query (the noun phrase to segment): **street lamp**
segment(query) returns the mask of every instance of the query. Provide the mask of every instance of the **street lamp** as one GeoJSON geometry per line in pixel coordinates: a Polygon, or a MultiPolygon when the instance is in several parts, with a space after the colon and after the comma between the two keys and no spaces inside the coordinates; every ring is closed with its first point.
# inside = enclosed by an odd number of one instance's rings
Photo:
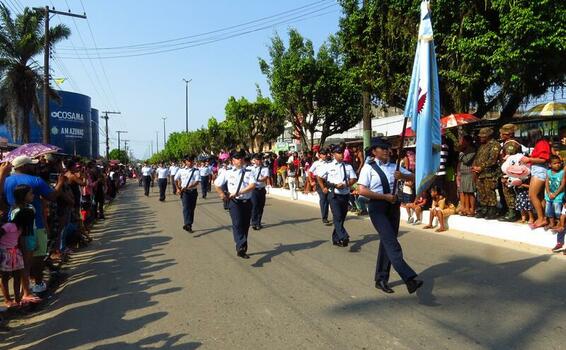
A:
{"type": "Polygon", "coordinates": [[[164,146],[163,144],[163,149],[165,149],[166,139],[166,132],[165,121],[167,118],[168,117],[164,117],[160,118],[163,120],[163,140],[164,146]]]}
{"type": "Polygon", "coordinates": [[[159,151],[158,144],[159,144],[158,140],[159,130],[157,130],[156,133],[156,153],[160,152],[159,151]]]}
{"type": "Polygon", "coordinates": [[[186,86],[186,131],[188,134],[189,116],[189,83],[193,80],[191,79],[188,80],[183,78],[182,80],[185,82],[186,86]]]}

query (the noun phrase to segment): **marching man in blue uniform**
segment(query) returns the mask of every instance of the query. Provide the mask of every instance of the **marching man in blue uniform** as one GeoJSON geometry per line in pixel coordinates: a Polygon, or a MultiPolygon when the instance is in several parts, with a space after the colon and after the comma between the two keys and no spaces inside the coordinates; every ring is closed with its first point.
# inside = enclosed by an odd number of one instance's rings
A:
{"type": "Polygon", "coordinates": [[[251,197],[256,185],[255,179],[252,172],[245,167],[245,151],[236,151],[231,155],[233,168],[226,170],[220,174],[214,182],[217,193],[224,201],[228,202],[228,207],[232,222],[232,228],[234,239],[236,246],[237,256],[246,259],[250,258],[247,254],[248,245],[247,240],[250,224],[252,209],[251,197]],[[227,194],[222,189],[223,185],[227,184],[227,194]]]}
{"type": "MultiPolygon", "coordinates": [[[[324,193],[319,185],[318,180],[318,174],[324,172],[324,167],[328,165],[330,162],[328,155],[328,151],[325,149],[320,149],[318,155],[319,159],[314,162],[311,166],[308,171],[317,179],[315,184],[317,193],[319,197],[319,205],[321,213],[322,218],[322,222],[327,225],[331,225],[328,219],[329,208],[328,193],[324,193]]],[[[323,180],[327,180],[324,177],[323,180]]]]}
{"type": "Polygon", "coordinates": [[[413,293],[422,286],[423,282],[416,279],[417,274],[407,263],[403,257],[402,249],[398,240],[400,217],[400,205],[395,194],[391,193],[397,179],[413,180],[413,174],[403,168],[397,173],[395,163],[390,163],[389,152],[390,145],[385,141],[380,139],[372,147],[373,160],[363,166],[358,182],[359,188],[359,194],[370,199],[368,210],[371,221],[378,233],[380,240],[375,276],[375,287],[386,293],[395,293],[388,283],[390,275],[391,264],[405,283],[409,293],[413,293]]]}
{"type": "Polygon", "coordinates": [[[251,225],[254,230],[260,230],[262,227],[261,222],[266,200],[266,182],[269,177],[269,167],[263,166],[262,159],[262,154],[259,153],[254,155],[253,160],[252,158],[253,165],[250,169],[254,177],[256,183],[256,187],[252,193],[251,202],[252,200],[252,210],[251,225]]]}
{"type": "Polygon", "coordinates": [[[207,193],[208,191],[210,178],[212,174],[212,171],[208,164],[204,162],[202,162],[199,167],[201,189],[202,193],[202,198],[205,199],[207,198],[207,193]]]}
{"type": "Polygon", "coordinates": [[[344,148],[337,146],[333,148],[334,161],[326,165],[318,174],[317,180],[324,194],[328,194],[329,202],[333,217],[334,229],[332,235],[332,241],[334,245],[341,247],[347,247],[349,242],[349,236],[344,226],[344,224],[348,210],[350,191],[350,187],[356,183],[356,174],[352,166],[343,162],[343,158],[344,148]],[[326,181],[323,180],[325,177],[326,181]]]}
{"type": "Polygon", "coordinates": [[[197,188],[200,182],[200,177],[199,170],[194,165],[194,160],[192,156],[189,156],[184,159],[184,167],[178,171],[174,178],[178,190],[177,192],[181,198],[183,209],[183,216],[184,222],[183,229],[191,233],[193,232],[192,227],[194,220],[194,213],[196,206],[198,195],[197,188]]]}

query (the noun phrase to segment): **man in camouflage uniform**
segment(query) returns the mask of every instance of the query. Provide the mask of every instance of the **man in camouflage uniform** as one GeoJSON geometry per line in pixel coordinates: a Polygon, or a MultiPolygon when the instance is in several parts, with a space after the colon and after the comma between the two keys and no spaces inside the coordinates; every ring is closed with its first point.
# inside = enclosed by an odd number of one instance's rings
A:
{"type": "Polygon", "coordinates": [[[477,152],[473,163],[472,170],[475,176],[477,192],[479,202],[479,206],[477,210],[476,218],[496,219],[497,215],[497,199],[495,191],[497,187],[499,157],[501,148],[498,142],[493,139],[493,129],[489,128],[481,128],[479,134],[481,144],[477,152]]]}
{"type": "MultiPolygon", "coordinates": [[[[515,127],[513,124],[505,124],[500,129],[500,138],[502,145],[500,160],[500,166],[508,156],[514,155],[522,152],[522,147],[520,143],[514,139],[515,127]]],[[[502,190],[508,209],[507,214],[499,221],[514,222],[520,217],[520,215],[515,208],[516,202],[516,193],[514,187],[509,187],[506,185],[508,176],[502,175],[501,179],[502,183],[502,190]]]]}

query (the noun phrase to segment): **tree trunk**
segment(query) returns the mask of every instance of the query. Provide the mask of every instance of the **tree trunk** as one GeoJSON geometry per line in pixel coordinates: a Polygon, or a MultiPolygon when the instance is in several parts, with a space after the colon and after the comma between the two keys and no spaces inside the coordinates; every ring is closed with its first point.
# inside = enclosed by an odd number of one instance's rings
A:
{"type": "Polygon", "coordinates": [[[516,94],[512,94],[503,108],[497,123],[501,125],[505,124],[511,121],[515,113],[519,107],[523,100],[523,96],[520,96],[516,94]]]}
{"type": "Polygon", "coordinates": [[[364,150],[371,146],[372,129],[371,120],[371,109],[370,96],[370,92],[366,90],[362,92],[362,96],[363,118],[363,144],[364,150]]]}
{"type": "MultiPolygon", "coordinates": [[[[23,144],[31,142],[30,141],[30,116],[31,108],[24,108],[23,118],[22,123],[22,133],[23,131],[22,142],[23,144]]],[[[44,129],[47,126],[43,125],[44,129]]]]}

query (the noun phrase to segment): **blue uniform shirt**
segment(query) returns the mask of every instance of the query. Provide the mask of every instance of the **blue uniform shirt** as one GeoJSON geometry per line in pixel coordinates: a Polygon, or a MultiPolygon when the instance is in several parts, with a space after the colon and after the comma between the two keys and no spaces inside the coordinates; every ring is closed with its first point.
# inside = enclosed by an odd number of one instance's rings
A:
{"type": "Polygon", "coordinates": [[[251,171],[256,182],[256,188],[260,189],[265,188],[266,184],[266,183],[258,180],[262,178],[270,176],[269,175],[269,168],[265,166],[255,166],[255,165],[249,168],[251,171]]]}
{"type": "MultiPolygon", "coordinates": [[[[238,168],[231,168],[233,169],[226,170],[219,174],[214,183],[215,187],[220,187],[227,183],[228,187],[228,191],[230,194],[234,194],[238,191],[238,185],[240,192],[251,184],[255,184],[256,182],[254,177],[252,171],[244,168],[236,169],[238,168]],[[241,185],[239,186],[242,173],[244,173],[244,176],[241,185]]],[[[246,200],[250,199],[252,194],[251,192],[247,192],[236,197],[236,199],[246,200]]]]}
{"type": "MultiPolygon", "coordinates": [[[[383,187],[379,175],[373,168],[370,163],[368,164],[364,164],[361,170],[359,179],[358,180],[358,184],[367,187],[371,191],[376,193],[383,194],[383,187]]],[[[396,164],[391,162],[383,163],[378,160],[374,160],[379,167],[385,174],[389,182],[390,189],[392,190],[394,186],[395,179],[394,174],[396,170],[396,164]]],[[[413,174],[404,168],[401,167],[400,170],[401,173],[408,175],[413,174]]]]}
{"type": "Polygon", "coordinates": [[[317,174],[317,175],[321,177],[326,178],[327,182],[333,185],[345,184],[347,187],[340,189],[335,188],[333,193],[345,195],[350,193],[350,187],[348,183],[350,179],[355,179],[357,178],[356,174],[351,165],[344,162],[339,163],[335,160],[323,167],[317,174]]]}

